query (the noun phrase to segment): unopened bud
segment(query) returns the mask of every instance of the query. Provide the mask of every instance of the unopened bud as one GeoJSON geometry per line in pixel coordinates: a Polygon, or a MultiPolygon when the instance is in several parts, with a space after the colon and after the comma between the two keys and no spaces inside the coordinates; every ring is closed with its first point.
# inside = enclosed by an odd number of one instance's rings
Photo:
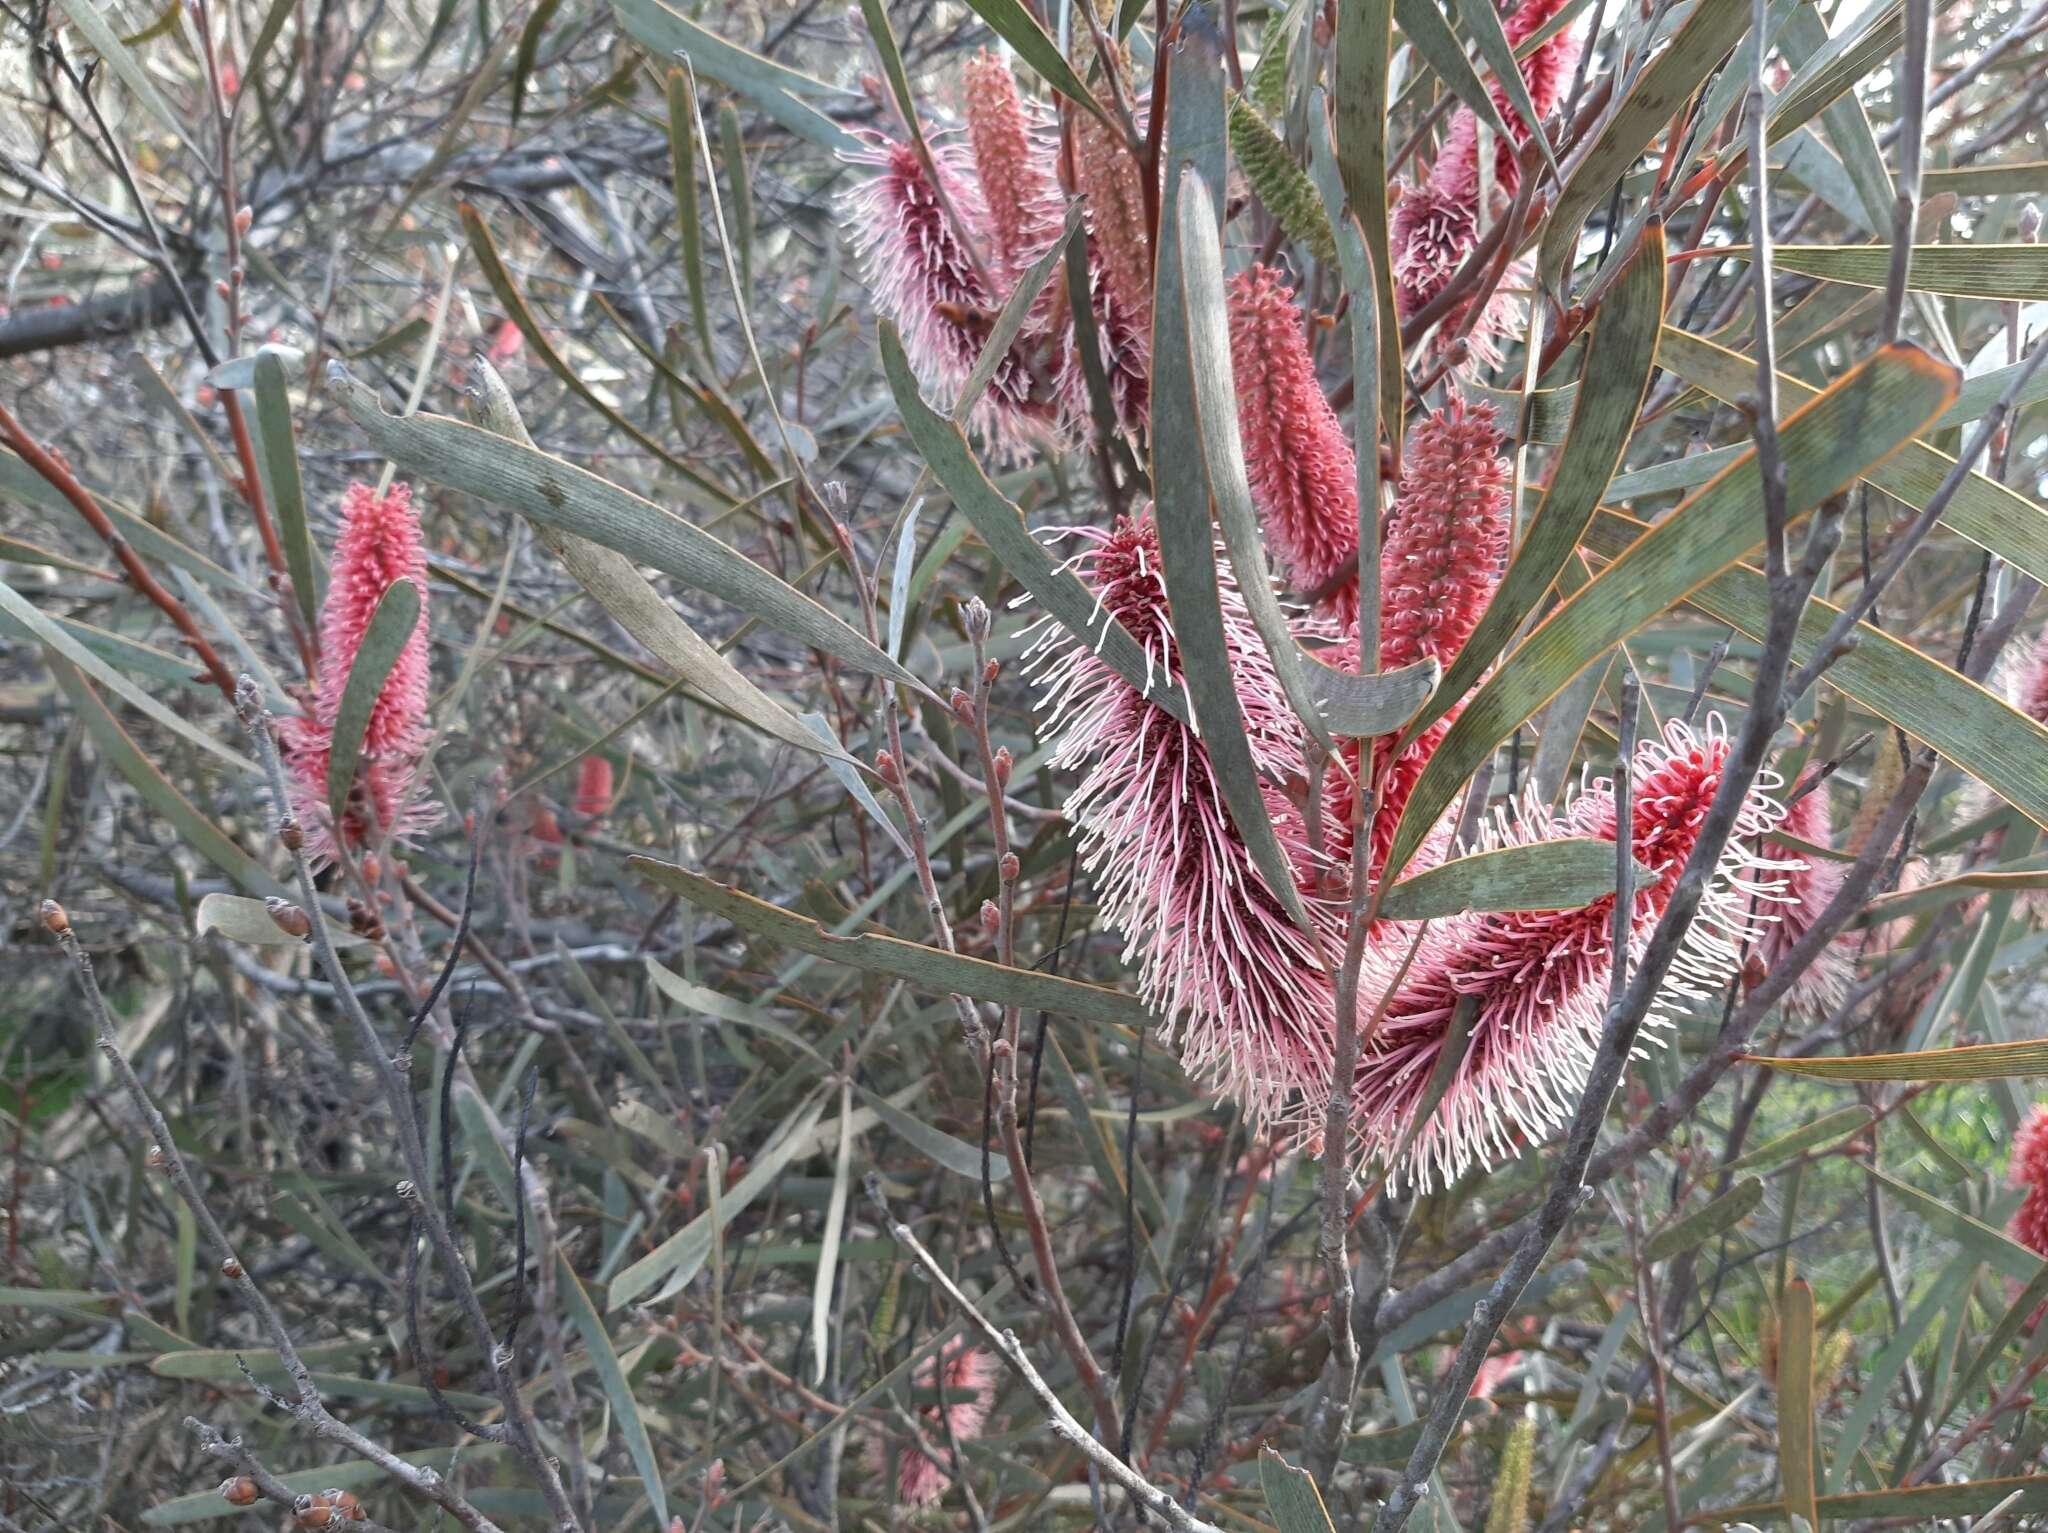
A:
{"type": "Polygon", "coordinates": [[[877,752],[875,768],[877,774],[886,782],[895,783],[901,780],[897,764],[892,752],[885,749],[877,752]]]}
{"type": "Polygon", "coordinates": [[[417,1188],[415,1183],[408,1179],[399,1181],[394,1188],[396,1194],[401,1200],[410,1202],[417,1198],[417,1188]]]}
{"type": "Polygon", "coordinates": [[[970,636],[978,640],[986,640],[991,628],[991,615],[986,603],[977,595],[967,602],[963,612],[964,624],[970,636]]]}
{"type": "Polygon", "coordinates": [[[1012,754],[1008,747],[1000,747],[992,754],[993,772],[998,789],[1006,788],[1010,780],[1014,762],[1012,754]]]}
{"type": "Polygon", "coordinates": [[[161,1170],[166,1167],[167,1161],[161,1146],[153,1143],[145,1154],[145,1165],[148,1170],[161,1170]]]}
{"type": "Polygon", "coordinates": [[[344,1489],[330,1489],[325,1494],[325,1498],[331,1508],[343,1518],[349,1520],[361,1520],[363,1515],[359,1502],[352,1492],[344,1489]]]}
{"type": "Polygon", "coordinates": [[[270,897],[265,900],[266,909],[274,924],[287,935],[303,941],[310,937],[311,923],[306,911],[297,905],[276,897],[270,897]]]}
{"type": "Polygon", "coordinates": [[[955,688],[950,694],[949,705],[953,713],[964,723],[972,725],[976,719],[972,699],[963,689],[955,688]]]}
{"type": "Polygon", "coordinates": [[[994,684],[1000,673],[1000,663],[993,657],[984,662],[982,675],[984,684],[994,684]]]}
{"type": "Polygon", "coordinates": [[[244,1274],[244,1269],[236,1257],[230,1256],[223,1259],[220,1266],[220,1271],[225,1278],[232,1280],[239,1280],[244,1274]]]}
{"type": "Polygon", "coordinates": [[[1019,877],[1021,870],[1021,861],[1015,852],[1004,853],[999,863],[999,875],[1005,883],[1013,883],[1019,877]]]}
{"type": "Polygon", "coordinates": [[[70,932],[71,928],[67,913],[61,905],[54,900],[44,900],[41,909],[42,920],[46,928],[52,935],[62,936],[70,932]]]}
{"type": "Polygon", "coordinates": [[[308,1494],[297,1497],[293,1508],[296,1521],[301,1528],[312,1529],[325,1528],[333,1519],[333,1514],[324,1496],[308,1494]]]}
{"type": "Polygon", "coordinates": [[[705,1495],[709,1504],[715,1507],[721,1504],[724,1498],[722,1488],[726,1470],[722,1457],[712,1461],[705,1472],[704,1487],[705,1495]]]}
{"type": "Polygon", "coordinates": [[[224,300],[230,298],[230,287],[225,279],[217,279],[215,285],[217,296],[224,300]]]}
{"type": "Polygon", "coordinates": [[[2021,209],[2018,219],[2018,229],[2020,240],[2031,244],[2038,239],[2042,223],[2042,212],[2037,204],[2029,202],[2021,209]]]}
{"type": "Polygon", "coordinates": [[[1000,930],[1002,922],[1000,909],[993,901],[985,900],[981,906],[980,915],[981,924],[986,932],[992,935],[1000,930]]]}
{"type": "Polygon", "coordinates": [[[235,215],[235,227],[238,235],[246,235],[253,225],[254,216],[252,207],[244,203],[237,211],[235,215]]]}
{"type": "Polygon", "coordinates": [[[218,1494],[231,1505],[246,1506],[253,1504],[258,1498],[259,1492],[254,1480],[246,1475],[226,1478],[219,1487],[218,1494]]]}
{"type": "Polygon", "coordinates": [[[296,853],[303,849],[305,840],[303,831],[295,819],[286,816],[281,822],[279,830],[279,839],[288,851],[296,853]]]}

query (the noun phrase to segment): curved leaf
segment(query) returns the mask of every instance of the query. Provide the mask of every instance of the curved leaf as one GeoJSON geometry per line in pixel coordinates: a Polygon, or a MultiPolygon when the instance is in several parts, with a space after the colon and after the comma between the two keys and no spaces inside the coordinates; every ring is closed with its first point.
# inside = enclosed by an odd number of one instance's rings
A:
{"type": "MultiPolygon", "coordinates": [[[[1422,920],[1470,912],[1541,911],[1575,909],[1614,893],[1617,851],[1614,841],[1592,838],[1570,837],[1499,848],[1452,859],[1389,887],[1379,906],[1380,917],[1393,920],[1422,920]]],[[[1637,879],[1649,878],[1649,870],[1638,866],[1637,879]]]]}
{"type": "Polygon", "coordinates": [[[329,809],[336,825],[342,822],[346,800],[353,785],[371,715],[395,664],[422,621],[423,592],[415,581],[408,576],[392,582],[378,602],[350,668],[337,711],[327,765],[326,786],[329,809]]]}

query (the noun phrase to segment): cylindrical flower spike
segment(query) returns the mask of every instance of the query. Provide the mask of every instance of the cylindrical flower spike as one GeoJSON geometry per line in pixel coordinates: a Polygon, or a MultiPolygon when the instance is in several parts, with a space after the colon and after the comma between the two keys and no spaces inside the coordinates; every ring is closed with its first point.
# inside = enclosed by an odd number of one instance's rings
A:
{"type": "MultiPolygon", "coordinates": [[[[1093,253],[1118,318],[1149,360],[1154,288],[1153,251],[1141,171],[1122,134],[1084,111],[1075,115],[1074,129],[1076,178],[1087,208],[1093,253]]],[[[1141,369],[1149,376],[1149,363],[1141,369]]]]}
{"type": "Polygon", "coordinates": [[[614,786],[613,768],[609,759],[603,755],[593,754],[583,757],[579,765],[578,782],[572,805],[573,811],[579,818],[592,821],[602,817],[610,810],[614,786]]]}
{"type": "MultiPolygon", "coordinates": [[[[962,1340],[951,1344],[937,1357],[927,1359],[912,1375],[916,1391],[943,1397],[938,1401],[918,1406],[915,1415],[926,1441],[901,1446],[896,1487],[901,1501],[912,1508],[929,1506],[938,1500],[953,1477],[945,1458],[950,1442],[964,1443],[980,1437],[994,1402],[995,1364],[986,1351],[962,1340]]],[[[879,1469],[885,1462],[885,1447],[879,1438],[870,1446],[869,1465],[879,1469]]]]}
{"type": "MultiPolygon", "coordinates": [[[[1126,937],[1126,958],[1138,965],[1140,993],[1166,1018],[1189,1073],[1265,1122],[1330,1069],[1331,990],[1312,945],[1262,878],[1232,822],[1206,748],[1190,728],[1144,697],[1101,660],[1093,647],[1051,628],[1033,660],[1056,742],[1054,764],[1082,770],[1082,781],[1066,802],[1106,920],[1126,937]]],[[[1150,673],[1176,683],[1183,674],[1163,584],[1156,530],[1148,513],[1107,530],[1076,529],[1087,545],[1071,563],[1095,592],[1106,620],[1119,621],[1146,651],[1150,673]]],[[[1234,679],[1254,756],[1269,781],[1298,784],[1305,774],[1303,736],[1226,566],[1222,595],[1234,679]]],[[[1301,816],[1276,788],[1267,802],[1284,845],[1306,865],[1301,816]]],[[[1326,948],[1339,941],[1336,912],[1312,905],[1326,948]]]]}
{"type": "MultiPolygon", "coordinates": [[[[1468,1043],[1440,1102],[1392,1173],[1418,1188],[1450,1183],[1472,1165],[1493,1165],[1559,1129],[1570,1118],[1600,1035],[1614,958],[1612,895],[1577,909],[1468,915],[1437,923],[1387,1005],[1384,1020],[1362,1051],[1354,1089],[1353,1124],[1364,1153],[1386,1157],[1400,1146],[1414,1125],[1463,998],[1476,1002],[1468,1043]]],[[[1632,892],[1631,947],[1643,945],[1669,903],[1721,778],[1729,746],[1717,716],[1701,734],[1676,721],[1637,750],[1632,775],[1631,851],[1649,873],[1632,892]]],[[[1739,948],[1773,912],[1778,878],[1750,850],[1783,812],[1766,791],[1750,792],[1697,917],[1691,924],[1658,1004],[1714,993],[1734,975],[1739,948]]],[[[1563,835],[1615,839],[1615,799],[1604,781],[1581,793],[1561,819],[1547,822],[1536,807],[1492,827],[1493,841],[1532,841],[1563,835]]],[[[1312,1141],[1324,1114],[1320,1103],[1310,1098],[1297,1120],[1299,1137],[1312,1141]]]]}
{"type": "Polygon", "coordinates": [[[293,819],[307,831],[305,846],[316,864],[331,860],[338,846],[363,846],[382,833],[401,838],[432,826],[439,818],[439,807],[413,801],[413,780],[429,734],[426,717],[430,685],[427,570],[419,526],[408,485],[396,484],[384,496],[357,482],[344,494],[342,521],[320,617],[321,647],[310,714],[280,722],[279,735],[291,779],[293,819]],[[339,826],[329,813],[326,778],[342,696],[376,608],[392,584],[410,579],[420,592],[420,617],[371,707],[356,778],[339,826]]]}
{"type": "MultiPolygon", "coordinates": [[[[991,274],[1002,288],[1002,299],[1060,234],[1062,202],[1050,143],[1022,97],[1008,64],[984,49],[967,61],[962,102],[973,162],[988,220],[991,274]]],[[[1061,291],[1056,282],[1046,289],[1048,296],[1061,291]]]]}
{"type": "MultiPolygon", "coordinates": [[[[899,324],[907,357],[921,378],[943,391],[947,405],[969,376],[1006,294],[995,294],[967,239],[988,227],[988,213],[961,145],[932,145],[936,182],[912,145],[885,140],[848,158],[873,172],[843,199],[877,309],[899,324]]],[[[1053,415],[1049,393],[1041,397],[1020,340],[1002,357],[970,417],[975,427],[1005,451],[1018,451],[1026,439],[1049,430],[1053,415]]]]}
{"type": "MultiPolygon", "coordinates": [[[[1301,311],[1279,271],[1257,264],[1231,279],[1228,292],[1232,367],[1249,482],[1268,546],[1296,589],[1306,592],[1323,588],[1356,557],[1358,542],[1356,460],[1348,435],[1323,393],[1307,343],[1301,311]]],[[[1355,568],[1350,579],[1320,602],[1317,613],[1347,623],[1355,619],[1358,602],[1355,568]]]]}
{"type": "MultiPolygon", "coordinates": [[[[1490,405],[1453,400],[1412,427],[1404,447],[1403,467],[1381,552],[1381,667],[1392,671],[1430,658],[1447,668],[1471,636],[1498,582],[1509,533],[1511,474],[1490,405]]],[[[1371,828],[1373,873],[1383,866],[1397,824],[1421,771],[1455,717],[1455,709],[1423,733],[1387,770],[1381,783],[1371,828]]],[[[1352,785],[1346,774],[1332,773],[1326,791],[1325,823],[1331,827],[1340,863],[1347,858],[1352,785]]],[[[1335,652],[1334,664],[1356,663],[1355,641],[1335,652]]]]}

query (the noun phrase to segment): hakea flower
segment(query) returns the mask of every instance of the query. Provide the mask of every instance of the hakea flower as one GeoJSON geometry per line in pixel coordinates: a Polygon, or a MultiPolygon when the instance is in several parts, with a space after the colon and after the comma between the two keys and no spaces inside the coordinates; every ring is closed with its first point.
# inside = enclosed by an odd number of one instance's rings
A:
{"type": "MultiPolygon", "coordinates": [[[[1352,1102],[1353,1130],[1366,1154],[1390,1157],[1409,1134],[1450,1033],[1459,1000],[1477,998],[1468,1045],[1441,1100],[1393,1174],[1421,1189],[1452,1182],[1474,1164],[1491,1166],[1567,1123],[1588,1073],[1601,1031],[1614,955],[1613,895],[1576,909],[1468,914],[1432,924],[1361,1053],[1352,1102]]],[[[1730,745],[1717,715],[1700,734],[1677,720],[1639,747],[1632,766],[1631,845],[1635,859],[1649,870],[1634,889],[1630,926],[1631,951],[1642,947],[1668,906],[1720,782],[1730,745]]],[[[1775,781],[1752,788],[1652,1015],[1656,1019],[1679,998],[1712,995],[1736,973],[1741,947],[1769,917],[1777,886],[1752,849],[1783,812],[1766,791],[1775,781]]],[[[1486,844],[1524,843],[1566,836],[1616,839],[1616,802],[1604,781],[1580,793],[1562,816],[1551,820],[1533,800],[1487,827],[1486,844]]],[[[1294,1120],[1298,1138],[1315,1144],[1325,1109],[1311,1095],[1294,1120]]],[[[1393,960],[1382,954],[1376,963],[1391,973],[1393,960]]]]}
{"type": "MultiPolygon", "coordinates": [[[[1126,936],[1125,960],[1137,965],[1140,994],[1160,1012],[1190,1074],[1264,1121],[1329,1071],[1333,1000],[1314,947],[1257,870],[1230,817],[1205,745],[1190,727],[1147,699],[1106,664],[1088,643],[1050,626],[1034,647],[1033,664],[1055,741],[1054,764],[1084,774],[1065,804],[1106,920],[1126,936]]],[[[1070,564],[1094,591],[1105,619],[1120,622],[1146,653],[1149,675],[1177,684],[1183,673],[1163,582],[1156,526],[1149,512],[1102,529],[1075,529],[1085,546],[1070,564]]],[[[1298,785],[1305,778],[1304,738],[1226,564],[1218,563],[1230,665],[1254,759],[1268,781],[1298,785]]],[[[1275,787],[1267,797],[1277,833],[1299,867],[1308,864],[1301,816],[1275,787]]],[[[1340,940],[1335,910],[1310,904],[1331,951],[1340,940]]]]}
{"type": "Polygon", "coordinates": [[[321,648],[308,715],[283,721],[279,733],[291,779],[293,812],[306,831],[315,861],[330,860],[338,846],[364,846],[378,834],[407,835],[435,823],[439,809],[409,802],[418,760],[429,736],[426,720],[430,683],[427,565],[409,485],[398,484],[382,495],[357,482],[344,493],[341,533],[335,549],[319,624],[321,648]],[[326,778],[343,692],[379,602],[398,580],[412,580],[422,604],[418,622],[392,666],[367,720],[356,782],[340,826],[330,824],[326,778]]]}
{"type": "MultiPolygon", "coordinates": [[[[913,1373],[913,1389],[944,1397],[919,1407],[915,1413],[926,1440],[909,1444],[901,1450],[898,1466],[899,1500],[912,1507],[929,1506],[938,1500],[953,1477],[944,1457],[951,1442],[964,1443],[981,1435],[994,1402],[995,1364],[986,1351],[960,1340],[945,1348],[940,1356],[929,1358],[913,1373]]],[[[885,1464],[883,1444],[877,1439],[870,1454],[870,1466],[880,1470],[885,1464]]]]}
{"type": "MultiPolygon", "coordinates": [[[[1401,312],[1409,315],[1435,297],[1477,244],[1480,211],[1479,122],[1469,107],[1454,111],[1439,153],[1423,186],[1405,188],[1393,216],[1389,233],[1401,312]]],[[[1521,73],[1539,121],[1556,107],[1577,63],[1580,41],[1576,27],[1569,26],[1522,61],[1521,73]]],[[[1489,92],[1512,138],[1495,140],[1492,185],[1494,205],[1506,204],[1519,189],[1521,172],[1518,150],[1533,131],[1515,111],[1498,81],[1493,81],[1489,92]]],[[[1554,19],[1566,0],[1525,0],[1503,23],[1507,40],[1516,48],[1554,19]]],[[[1483,319],[1474,335],[1487,327],[1483,319]]]]}
{"type": "MultiPolygon", "coordinates": [[[[1347,435],[1328,402],[1317,377],[1293,290],[1274,267],[1255,265],[1231,278],[1228,297],[1232,367],[1249,484],[1268,545],[1296,590],[1322,589],[1357,556],[1358,506],[1355,456],[1347,435]]],[[[1318,613],[1346,623],[1355,620],[1357,608],[1356,574],[1318,604],[1318,613]]]]}
{"type": "MultiPolygon", "coordinates": [[[[966,64],[962,105],[975,171],[986,212],[991,273],[1005,296],[1057,238],[1062,228],[1062,198],[1055,175],[1051,145],[1020,93],[1009,66],[988,50],[978,51],[966,64]]],[[[1058,284],[1049,284],[1046,293],[1058,294],[1058,284]]]]}
{"type": "MultiPolygon", "coordinates": [[[[878,309],[898,324],[907,356],[919,376],[953,395],[970,375],[994,317],[1007,294],[995,294],[954,218],[976,232],[989,226],[986,206],[957,143],[931,146],[936,183],[914,146],[886,139],[847,157],[874,172],[843,199],[854,228],[853,239],[878,309]]],[[[1052,419],[1051,404],[1036,391],[1029,361],[1021,340],[1000,361],[972,415],[974,426],[1006,450],[1018,450],[1028,438],[1045,433],[1052,419]]]]}
{"type": "MultiPolygon", "coordinates": [[[[1793,848],[1770,841],[1759,852],[1767,871],[1780,871],[1778,919],[1765,927],[1756,945],[1756,956],[1767,970],[1776,966],[1805,935],[1840,890],[1847,870],[1845,864],[1831,859],[1805,856],[1793,848]]],[[[1785,997],[1785,1005],[1802,1014],[1818,1018],[1831,1014],[1845,998],[1852,968],[1851,949],[1838,939],[1828,944],[1800,976],[1785,997]]],[[[1827,848],[1833,845],[1826,786],[1815,784],[1790,800],[1779,831],[1816,847],[1827,848]]],[[[1812,781],[1802,777],[1802,787],[1812,781]]]]}
{"type": "Polygon", "coordinates": [[[1148,374],[1153,307],[1153,252],[1141,171],[1123,135],[1089,113],[1076,113],[1074,128],[1076,177],[1087,209],[1092,252],[1115,310],[1145,362],[1142,370],[1148,374]]]}
{"type": "MultiPolygon", "coordinates": [[[[1498,582],[1509,536],[1511,468],[1501,452],[1504,441],[1490,405],[1456,397],[1415,425],[1404,442],[1403,467],[1381,550],[1381,666],[1391,671],[1432,658],[1447,669],[1478,624],[1498,582]]],[[[1426,763],[1457,714],[1454,708],[1423,732],[1386,770],[1371,828],[1371,868],[1383,867],[1399,818],[1426,763]]],[[[1332,773],[1327,782],[1324,819],[1339,839],[1339,862],[1347,858],[1353,770],[1350,774],[1332,773]]],[[[1355,639],[1327,657],[1340,666],[1357,662],[1355,639]]],[[[1437,854],[1449,844],[1439,836],[1437,854]]]]}
{"type": "Polygon", "coordinates": [[[2017,706],[2037,723],[2048,725],[2048,631],[2044,631],[2026,662],[2020,685],[2017,706]]]}

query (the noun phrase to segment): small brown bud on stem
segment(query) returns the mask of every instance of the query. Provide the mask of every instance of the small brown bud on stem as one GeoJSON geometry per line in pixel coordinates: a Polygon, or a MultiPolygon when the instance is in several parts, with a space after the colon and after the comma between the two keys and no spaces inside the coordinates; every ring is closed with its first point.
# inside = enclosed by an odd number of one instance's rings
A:
{"type": "Polygon", "coordinates": [[[44,925],[52,935],[60,937],[70,932],[71,928],[67,912],[56,900],[45,900],[41,908],[41,913],[44,925]]]}

